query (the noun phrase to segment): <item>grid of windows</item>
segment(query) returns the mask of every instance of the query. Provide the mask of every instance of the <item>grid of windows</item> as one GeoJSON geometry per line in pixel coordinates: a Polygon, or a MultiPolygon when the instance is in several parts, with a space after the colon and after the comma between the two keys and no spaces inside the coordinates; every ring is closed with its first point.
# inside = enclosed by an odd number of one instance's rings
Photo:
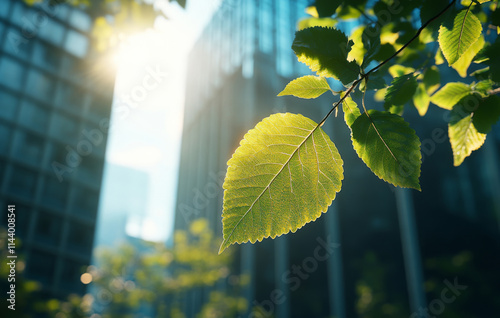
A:
{"type": "Polygon", "coordinates": [[[26,276],[42,283],[42,288],[56,296],[83,291],[79,278],[83,266],[90,263],[106,140],[105,136],[90,156],[74,161],[79,141],[84,139],[82,132],[96,129],[96,122],[109,116],[114,83],[106,82],[92,83],[81,71],[82,60],[89,53],[89,34],[92,24],[91,18],[85,12],[62,4],[51,8],[46,2],[29,7],[23,1],[1,0],[0,5],[0,150],[0,202],[14,204],[20,212],[16,221],[16,233],[22,242],[22,252],[26,259],[26,276]],[[99,94],[87,89],[91,84],[99,88],[99,94]],[[95,105],[93,109],[88,110],[88,103],[91,99],[95,105]]]}

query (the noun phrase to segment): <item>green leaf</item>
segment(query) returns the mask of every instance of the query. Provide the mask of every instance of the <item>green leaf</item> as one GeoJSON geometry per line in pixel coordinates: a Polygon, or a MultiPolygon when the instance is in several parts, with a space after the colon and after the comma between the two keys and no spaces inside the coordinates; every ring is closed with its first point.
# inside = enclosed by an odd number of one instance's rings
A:
{"type": "Polygon", "coordinates": [[[440,74],[438,69],[436,66],[432,66],[429,68],[425,70],[423,77],[423,83],[428,94],[432,94],[439,88],[440,84],[440,74]]]}
{"type": "Polygon", "coordinates": [[[464,160],[467,157],[475,150],[479,149],[483,144],[486,138],[486,134],[478,132],[473,123],[472,117],[475,114],[469,110],[468,103],[463,102],[456,105],[452,110],[450,114],[450,122],[448,127],[448,131],[454,159],[454,166],[459,166],[464,160]]]}
{"type": "Polygon", "coordinates": [[[309,99],[318,97],[331,89],[328,83],[325,78],[308,75],[296,79],[287,84],[284,90],[277,95],[279,96],[292,95],[301,98],[309,99]]]}
{"type": "Polygon", "coordinates": [[[223,241],[219,251],[220,253],[233,243],[256,242],[268,237],[274,238],[290,231],[294,232],[307,223],[313,221],[326,211],[340,189],[343,178],[343,162],[335,146],[321,128],[313,121],[300,115],[279,113],[272,115],[259,123],[247,133],[228,163],[228,169],[223,187],[224,193],[222,221],[223,225],[223,241]]]}
{"type": "Polygon", "coordinates": [[[415,69],[411,67],[407,67],[402,65],[396,65],[398,64],[390,66],[389,68],[389,72],[391,75],[391,76],[395,78],[415,72],[415,69]]]}
{"type": "Polygon", "coordinates": [[[416,108],[420,116],[424,116],[426,113],[428,109],[430,101],[430,98],[425,88],[424,84],[420,83],[418,86],[414,96],[413,97],[413,101],[416,108]]]}
{"type": "Polygon", "coordinates": [[[361,114],[361,113],[357,105],[352,99],[349,95],[348,97],[344,98],[343,105],[342,104],[344,115],[344,119],[346,123],[350,128],[354,122],[361,114]]]}
{"type": "Polygon", "coordinates": [[[482,27],[480,22],[474,14],[467,9],[459,12],[455,17],[452,24],[450,23],[443,23],[440,28],[438,40],[442,51],[446,59],[450,65],[454,64],[480,37],[482,31],[482,27]]]}
{"type": "Polygon", "coordinates": [[[411,100],[416,90],[418,85],[416,79],[416,77],[413,73],[394,78],[387,90],[385,97],[385,104],[389,106],[403,106],[407,101],[411,100]]]}
{"type": "Polygon", "coordinates": [[[388,112],[382,112],[374,110],[368,110],[368,113],[364,113],[357,118],[351,126],[353,146],[358,155],[373,172],[380,178],[396,186],[411,188],[420,190],[419,180],[421,162],[420,141],[415,133],[404,120],[401,116],[395,115],[388,112]]]}
{"type": "Polygon", "coordinates": [[[498,58],[500,55],[500,37],[499,35],[494,43],[485,49],[484,53],[488,60],[484,63],[490,66],[490,71],[491,79],[496,82],[500,82],[500,59],[498,58]]]}
{"type": "Polygon", "coordinates": [[[319,27],[313,27],[296,32],[295,38],[292,47],[300,62],[304,63],[309,66],[312,71],[317,73],[318,76],[332,77],[339,80],[345,85],[350,83],[357,79],[360,71],[359,66],[353,61],[347,61],[347,56],[353,44],[344,33],[336,29],[319,27]]]}
{"type": "Polygon", "coordinates": [[[316,0],[313,5],[316,7],[319,17],[327,17],[332,16],[340,5],[342,4],[343,0],[316,0]]]}
{"type": "Polygon", "coordinates": [[[478,52],[484,47],[485,43],[484,37],[481,35],[479,39],[473,44],[471,46],[457,61],[450,66],[456,70],[459,74],[463,78],[467,77],[467,71],[472,61],[478,52]]]}
{"type": "Polygon", "coordinates": [[[431,97],[431,102],[440,107],[446,109],[450,110],[463,98],[471,93],[471,88],[466,84],[459,82],[452,83],[448,83],[431,97]]]}
{"type": "Polygon", "coordinates": [[[330,18],[319,18],[312,17],[308,18],[305,18],[300,20],[298,23],[297,29],[300,30],[313,27],[315,26],[328,27],[333,27],[337,24],[337,20],[330,18]]]}
{"type": "Polygon", "coordinates": [[[482,100],[479,105],[473,116],[473,123],[478,132],[486,134],[490,132],[493,125],[499,120],[500,116],[500,97],[492,95],[487,98],[482,100]]]}

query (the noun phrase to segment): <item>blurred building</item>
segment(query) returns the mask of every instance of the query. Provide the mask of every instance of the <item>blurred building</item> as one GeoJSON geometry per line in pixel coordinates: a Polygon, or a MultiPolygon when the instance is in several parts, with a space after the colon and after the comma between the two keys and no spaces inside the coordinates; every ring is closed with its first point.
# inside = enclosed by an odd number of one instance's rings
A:
{"type": "MultiPolygon", "coordinates": [[[[422,192],[394,188],[377,178],[358,157],[352,148],[349,131],[341,118],[330,118],[323,128],[337,145],[344,161],[345,176],[342,189],[326,214],[296,232],[273,240],[267,239],[253,245],[249,243],[231,247],[236,256],[234,271],[251,275],[251,281],[243,292],[250,306],[261,306],[260,313],[251,309],[244,317],[407,317],[421,309],[426,310],[447,286],[445,281],[462,283],[485,297],[463,296],[445,308],[452,314],[467,309],[476,316],[489,317],[499,309],[494,296],[487,294],[500,280],[491,263],[499,264],[500,176],[498,165],[500,142],[498,125],[483,148],[475,153],[459,168],[453,168],[451,148],[447,139],[447,124],[440,109],[433,107],[423,120],[410,111],[407,117],[423,141],[422,192]],[[487,297],[487,305],[474,309],[474,299],[479,302],[487,297]],[[488,255],[485,244],[497,252],[495,256],[488,255]],[[478,272],[483,272],[488,279],[476,280],[478,272]]],[[[190,58],[183,132],[175,224],[175,229],[186,229],[194,218],[207,218],[213,230],[222,236],[222,185],[229,159],[246,132],[264,118],[276,112],[300,113],[319,122],[335,100],[332,96],[309,101],[291,97],[275,97],[291,79],[310,73],[309,69],[298,63],[291,48],[297,21],[302,17],[308,1],[268,0],[226,0],[221,6],[193,49],[190,58]]],[[[209,293],[205,290],[194,290],[185,299],[184,310],[188,317],[194,317],[209,293]]],[[[229,282],[213,287],[223,290],[231,287],[229,282]]]]}
{"type": "MultiPolygon", "coordinates": [[[[91,18],[81,10],[65,5],[50,5],[48,0],[31,7],[22,1],[6,0],[0,2],[0,206],[15,204],[17,213],[16,222],[17,254],[25,256],[26,276],[41,283],[44,295],[66,297],[70,292],[82,293],[84,287],[80,281],[80,275],[90,263],[102,175],[107,131],[107,119],[110,112],[113,90],[113,79],[94,73],[96,62],[90,49],[91,18]]],[[[3,216],[1,224],[6,226],[7,220],[3,216]]]]}

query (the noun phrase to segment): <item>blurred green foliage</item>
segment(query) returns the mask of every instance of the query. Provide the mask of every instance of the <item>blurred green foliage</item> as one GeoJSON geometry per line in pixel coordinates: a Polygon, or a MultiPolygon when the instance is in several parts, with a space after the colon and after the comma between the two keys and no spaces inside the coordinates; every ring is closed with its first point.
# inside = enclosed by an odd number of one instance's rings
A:
{"type": "MultiPolygon", "coordinates": [[[[249,282],[249,277],[245,275],[229,275],[232,257],[230,252],[218,257],[217,250],[220,243],[209,229],[207,221],[203,219],[193,221],[188,231],[176,231],[174,238],[174,248],[170,248],[161,243],[154,243],[136,239],[115,248],[99,248],[96,252],[96,266],[89,266],[84,276],[91,277],[87,295],[82,296],[71,294],[65,300],[54,299],[43,301],[33,292],[41,287],[37,283],[24,281],[16,283],[16,313],[28,313],[17,317],[31,317],[34,312],[45,313],[54,318],[69,317],[88,317],[95,313],[102,318],[119,318],[135,317],[139,314],[145,314],[154,317],[184,317],[183,302],[188,292],[195,290],[207,292],[209,296],[207,302],[203,304],[197,317],[235,317],[247,310],[248,305],[245,298],[230,295],[240,295],[240,289],[249,282]]],[[[2,284],[7,281],[8,269],[4,261],[0,267],[2,284]]],[[[0,243],[7,245],[4,233],[0,243]]],[[[18,268],[18,277],[23,272],[18,268]]],[[[6,251],[2,250],[4,260],[6,251]]]]}

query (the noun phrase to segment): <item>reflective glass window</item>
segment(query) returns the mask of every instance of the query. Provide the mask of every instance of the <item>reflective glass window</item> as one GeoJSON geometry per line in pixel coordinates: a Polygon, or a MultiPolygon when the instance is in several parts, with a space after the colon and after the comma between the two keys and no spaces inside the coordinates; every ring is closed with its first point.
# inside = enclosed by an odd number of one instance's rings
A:
{"type": "Polygon", "coordinates": [[[26,274],[28,278],[32,278],[44,284],[51,284],[54,276],[55,263],[57,259],[55,255],[39,251],[31,251],[28,258],[26,262],[27,265],[26,270],[26,274]]]}
{"type": "Polygon", "coordinates": [[[30,200],[33,198],[36,185],[37,175],[36,171],[16,166],[14,166],[11,172],[7,188],[7,192],[12,195],[16,195],[25,199],[30,200]]]}
{"type": "Polygon", "coordinates": [[[37,220],[35,226],[35,234],[37,241],[57,247],[59,244],[61,239],[62,227],[63,222],[60,216],[53,213],[48,212],[43,210],[38,213],[37,220]]]}
{"type": "Polygon", "coordinates": [[[26,93],[31,96],[35,98],[49,102],[53,100],[54,83],[51,77],[43,73],[33,70],[35,69],[30,69],[28,74],[26,88],[26,93]]]}
{"type": "Polygon", "coordinates": [[[51,70],[57,70],[60,60],[60,55],[61,55],[59,50],[43,43],[37,40],[34,44],[33,53],[33,60],[35,64],[41,67],[51,70]]]}
{"type": "Polygon", "coordinates": [[[66,200],[68,193],[68,188],[67,183],[61,182],[57,179],[52,177],[46,177],[43,184],[42,197],[43,197],[42,204],[45,206],[53,208],[58,210],[62,212],[66,204],[66,200]]]}
{"type": "Polygon", "coordinates": [[[12,120],[15,118],[16,110],[18,103],[18,98],[11,94],[0,90],[0,118],[9,119],[7,120],[12,120]]]}
{"type": "Polygon", "coordinates": [[[69,29],[64,45],[64,49],[68,52],[78,57],[83,58],[87,53],[89,42],[87,37],[78,32],[69,29]]]}
{"type": "Polygon", "coordinates": [[[17,62],[10,58],[3,56],[0,60],[0,83],[10,88],[18,90],[22,88],[22,82],[23,68],[21,64],[17,62]]]}
{"type": "Polygon", "coordinates": [[[34,165],[38,165],[42,160],[43,151],[44,145],[44,139],[41,137],[23,130],[17,130],[15,134],[14,141],[14,155],[19,161],[30,164],[34,165]]]}
{"type": "Polygon", "coordinates": [[[72,118],[58,113],[54,113],[52,119],[50,127],[50,135],[61,140],[74,144],[78,136],[78,122],[72,118]]]}
{"type": "Polygon", "coordinates": [[[55,45],[59,46],[62,44],[64,36],[65,28],[63,25],[58,22],[51,19],[46,19],[44,24],[40,26],[38,34],[41,38],[55,45]]]}
{"type": "Polygon", "coordinates": [[[2,17],[4,17],[8,16],[10,8],[10,1],[6,0],[8,1],[0,1],[0,16],[2,17]]]}
{"type": "Polygon", "coordinates": [[[4,124],[0,122],[0,155],[4,155],[4,156],[8,155],[9,146],[10,146],[11,135],[12,131],[9,125],[4,124]]]}
{"type": "Polygon", "coordinates": [[[68,21],[71,25],[80,30],[85,32],[90,30],[90,29],[92,25],[92,21],[90,17],[85,13],[79,10],[73,10],[70,17],[68,21]]]}
{"type": "Polygon", "coordinates": [[[49,116],[49,111],[43,107],[35,104],[31,102],[24,100],[21,104],[20,112],[18,122],[23,126],[30,129],[41,133],[45,132],[48,126],[49,116]]]}

